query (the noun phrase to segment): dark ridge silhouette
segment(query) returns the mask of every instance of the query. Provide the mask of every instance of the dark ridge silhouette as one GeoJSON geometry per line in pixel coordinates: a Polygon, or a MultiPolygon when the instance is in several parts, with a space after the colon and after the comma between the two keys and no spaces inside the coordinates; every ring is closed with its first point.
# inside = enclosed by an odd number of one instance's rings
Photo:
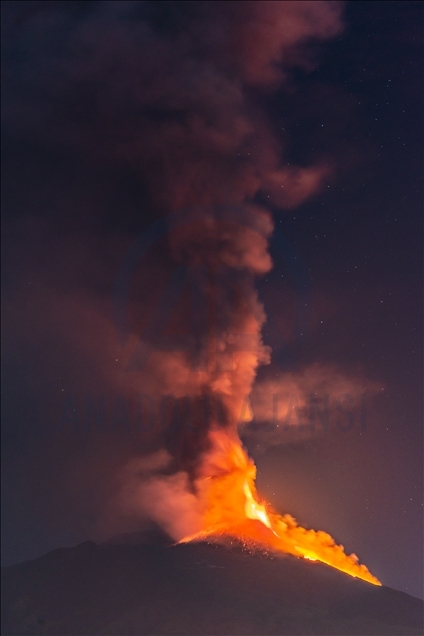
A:
{"type": "Polygon", "coordinates": [[[155,546],[172,546],[175,542],[162,528],[153,522],[151,522],[148,527],[137,532],[125,533],[118,535],[107,540],[103,545],[107,546],[116,545],[136,545],[145,544],[155,546]]]}
{"type": "Polygon", "coordinates": [[[157,532],[155,540],[145,532],[131,535],[122,535],[102,545],[86,542],[75,547],[55,550],[37,559],[2,569],[2,634],[7,635],[125,635],[295,635],[418,635],[423,633],[423,601],[386,587],[378,587],[353,578],[325,565],[289,556],[264,553],[228,540],[226,544],[194,543],[179,545],[166,545],[168,539],[157,532]]]}

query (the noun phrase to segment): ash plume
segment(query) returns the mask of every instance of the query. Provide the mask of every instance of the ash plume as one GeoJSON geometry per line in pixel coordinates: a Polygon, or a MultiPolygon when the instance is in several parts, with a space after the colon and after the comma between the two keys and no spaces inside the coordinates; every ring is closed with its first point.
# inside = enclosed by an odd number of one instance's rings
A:
{"type": "Polygon", "coordinates": [[[5,83],[4,119],[16,135],[40,137],[48,144],[66,146],[86,156],[88,161],[136,166],[159,208],[164,213],[198,205],[243,203],[261,192],[282,207],[297,205],[317,191],[328,169],[323,166],[287,167],[281,147],[260,107],[255,105],[254,91],[272,91],[288,80],[290,68],[315,65],[309,44],[340,34],[342,3],[324,1],[266,2],[177,2],[21,3],[7,3],[4,19],[5,57],[5,83]],[[18,57],[14,52],[22,41],[26,42],[27,55],[18,57]]]}
{"type": "MultiPolygon", "coordinates": [[[[113,505],[157,520],[178,540],[195,523],[195,483],[204,455],[210,451],[209,431],[219,426],[235,437],[244,399],[251,391],[258,365],[269,362],[271,352],[262,342],[261,329],[266,316],[254,286],[255,276],[263,275],[273,267],[267,246],[274,224],[265,203],[281,210],[295,207],[320,190],[332,171],[326,160],[311,166],[288,166],[283,140],[276,135],[261,105],[265,96],[290,82],[290,69],[316,66],[316,44],[342,32],[342,3],[322,1],[278,2],[190,2],[8,3],[3,22],[6,55],[4,120],[17,139],[30,138],[51,147],[59,147],[101,168],[136,171],[156,216],[169,215],[170,225],[165,248],[171,267],[184,266],[191,288],[195,288],[200,307],[206,307],[207,320],[192,327],[189,353],[158,352],[137,381],[154,394],[175,396],[184,410],[184,398],[191,398],[191,425],[170,426],[159,439],[168,460],[146,469],[150,460],[130,461],[121,472],[122,488],[113,505]],[[188,210],[183,224],[172,227],[173,214],[188,210]],[[14,55],[21,42],[26,41],[26,56],[14,55]]],[[[128,391],[134,388],[127,374],[107,373],[109,383],[124,383],[128,391]]]]}

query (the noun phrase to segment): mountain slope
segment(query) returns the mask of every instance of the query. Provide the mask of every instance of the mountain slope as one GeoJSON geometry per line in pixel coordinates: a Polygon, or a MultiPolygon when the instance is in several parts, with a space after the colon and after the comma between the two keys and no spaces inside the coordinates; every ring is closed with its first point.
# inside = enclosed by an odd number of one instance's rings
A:
{"type": "Polygon", "coordinates": [[[131,545],[131,541],[124,541],[127,545],[84,543],[76,547],[56,550],[38,559],[5,568],[2,572],[3,595],[2,634],[96,635],[199,634],[246,634],[400,635],[423,634],[423,602],[387,587],[378,587],[352,578],[324,565],[288,556],[277,556],[245,550],[239,545],[190,544],[173,546],[155,545],[131,545]]]}

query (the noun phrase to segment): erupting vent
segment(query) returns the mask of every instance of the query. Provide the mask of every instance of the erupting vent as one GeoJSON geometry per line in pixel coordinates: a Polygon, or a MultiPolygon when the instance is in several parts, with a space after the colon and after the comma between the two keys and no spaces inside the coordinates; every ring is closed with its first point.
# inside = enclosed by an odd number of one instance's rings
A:
{"type": "Polygon", "coordinates": [[[367,567],[359,563],[356,554],[347,555],[342,545],[337,545],[332,537],[326,532],[306,529],[298,525],[294,518],[287,514],[282,516],[275,513],[266,502],[261,502],[255,488],[256,467],[251,459],[246,454],[239,439],[221,430],[215,430],[210,433],[212,448],[204,463],[204,475],[199,478],[196,484],[200,497],[202,508],[203,529],[198,533],[185,537],[182,542],[211,539],[227,536],[236,538],[251,545],[287,553],[313,561],[320,561],[345,573],[377,585],[381,585],[380,581],[370,573],[367,567]]]}

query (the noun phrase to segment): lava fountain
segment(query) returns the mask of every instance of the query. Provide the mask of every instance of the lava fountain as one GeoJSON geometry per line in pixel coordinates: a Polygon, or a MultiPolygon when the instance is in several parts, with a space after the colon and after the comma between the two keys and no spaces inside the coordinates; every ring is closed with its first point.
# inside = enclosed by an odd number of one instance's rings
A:
{"type": "Polygon", "coordinates": [[[254,285],[254,277],[269,272],[273,265],[268,250],[268,239],[273,229],[272,218],[266,210],[250,206],[234,209],[229,206],[216,206],[193,211],[186,225],[175,229],[170,239],[173,254],[178,263],[188,264],[199,296],[197,306],[204,306],[209,319],[198,326],[199,355],[203,357],[203,371],[191,375],[190,390],[210,399],[211,405],[221,404],[221,418],[214,414],[201,426],[195,427],[197,438],[191,445],[183,433],[180,437],[187,459],[191,447],[192,462],[180,465],[180,470],[187,470],[199,513],[201,527],[181,540],[186,541],[205,539],[215,540],[220,537],[235,537],[245,542],[327,564],[355,577],[377,585],[381,584],[353,554],[348,556],[328,533],[303,528],[289,515],[279,515],[258,496],[255,486],[256,467],[243,448],[238,432],[240,413],[244,412],[245,399],[251,392],[258,366],[270,362],[270,348],[263,343],[261,332],[266,316],[254,285]],[[249,334],[247,343],[240,339],[239,343],[233,334],[249,334]],[[203,278],[199,275],[200,270],[208,273],[203,278]]]}
{"type": "Polygon", "coordinates": [[[199,532],[183,538],[181,542],[205,540],[218,540],[224,537],[237,539],[251,548],[257,547],[290,554],[312,561],[320,561],[349,575],[376,585],[381,585],[380,581],[371,573],[365,565],[359,563],[358,558],[355,554],[347,555],[342,545],[338,545],[328,533],[300,527],[290,514],[280,515],[274,512],[269,504],[259,497],[255,487],[256,469],[254,462],[247,455],[238,436],[227,431],[218,429],[210,431],[211,449],[205,458],[202,469],[202,475],[197,479],[196,486],[202,514],[203,529],[199,532]]]}

